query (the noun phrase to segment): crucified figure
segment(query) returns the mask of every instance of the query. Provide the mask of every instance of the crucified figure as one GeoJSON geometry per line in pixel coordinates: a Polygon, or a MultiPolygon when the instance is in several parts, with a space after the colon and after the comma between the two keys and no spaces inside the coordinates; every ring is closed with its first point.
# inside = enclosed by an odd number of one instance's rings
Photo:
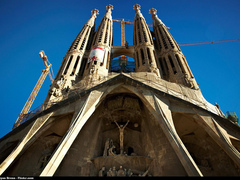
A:
{"type": "Polygon", "coordinates": [[[123,144],[123,139],[124,135],[122,134],[124,134],[124,130],[128,123],[129,123],[129,119],[126,124],[124,126],[122,125],[119,126],[117,122],[115,121],[114,121],[118,127],[119,128],[120,138],[120,154],[123,154],[123,149],[124,151],[123,144]]]}

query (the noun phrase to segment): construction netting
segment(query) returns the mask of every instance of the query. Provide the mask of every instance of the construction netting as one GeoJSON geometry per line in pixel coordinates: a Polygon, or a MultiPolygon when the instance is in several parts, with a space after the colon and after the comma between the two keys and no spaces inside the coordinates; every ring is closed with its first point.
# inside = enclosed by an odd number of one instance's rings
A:
{"type": "Polygon", "coordinates": [[[113,59],[112,58],[111,65],[111,71],[114,72],[124,72],[126,73],[131,72],[135,72],[135,64],[134,59],[130,58],[126,56],[123,55],[117,58],[113,59]]]}
{"type": "Polygon", "coordinates": [[[232,120],[230,121],[237,122],[238,124],[239,120],[239,119],[234,111],[227,111],[225,115],[227,119],[232,120]]]}

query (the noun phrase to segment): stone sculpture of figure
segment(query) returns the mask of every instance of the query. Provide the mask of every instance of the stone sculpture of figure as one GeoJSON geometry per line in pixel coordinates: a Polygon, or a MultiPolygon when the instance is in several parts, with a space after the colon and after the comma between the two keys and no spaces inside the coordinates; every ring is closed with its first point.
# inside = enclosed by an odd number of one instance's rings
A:
{"type": "Polygon", "coordinates": [[[129,44],[129,43],[126,41],[125,46],[127,49],[129,44]]]}
{"type": "Polygon", "coordinates": [[[61,77],[60,80],[57,81],[57,86],[59,89],[62,85],[64,81],[64,77],[61,77]]]}
{"type": "Polygon", "coordinates": [[[184,78],[187,84],[190,88],[193,88],[194,87],[193,82],[191,78],[189,78],[187,73],[185,73],[184,76],[184,78]]]}
{"type": "Polygon", "coordinates": [[[117,171],[115,166],[113,166],[112,172],[112,176],[117,176],[117,171]]]}
{"type": "Polygon", "coordinates": [[[129,119],[126,124],[124,126],[122,125],[119,126],[117,122],[115,121],[113,122],[115,122],[119,129],[120,137],[120,154],[123,154],[123,150],[124,150],[123,146],[124,132],[125,127],[128,125],[129,121],[129,119]]]}
{"type": "Polygon", "coordinates": [[[111,167],[107,173],[107,177],[113,176],[112,175],[112,170],[111,167]]]}
{"type": "Polygon", "coordinates": [[[116,154],[115,151],[116,148],[113,144],[108,150],[108,156],[114,156],[116,154]]]}
{"type": "Polygon", "coordinates": [[[103,155],[104,157],[109,156],[115,155],[116,153],[115,152],[115,148],[116,148],[113,144],[113,143],[112,139],[108,138],[105,143],[105,145],[103,155]]]}
{"type": "Polygon", "coordinates": [[[120,168],[117,173],[117,176],[125,176],[125,171],[124,171],[122,166],[120,166],[120,168]]]}
{"type": "Polygon", "coordinates": [[[99,176],[103,177],[103,175],[104,177],[106,172],[105,171],[105,167],[103,166],[101,170],[99,172],[99,176]]]}
{"type": "Polygon", "coordinates": [[[93,74],[95,71],[95,67],[94,64],[90,70],[90,74],[93,74]]]}
{"type": "Polygon", "coordinates": [[[105,143],[104,151],[103,155],[105,158],[108,154],[108,150],[110,145],[110,139],[108,138],[105,143]]]}
{"type": "Polygon", "coordinates": [[[128,169],[127,174],[128,177],[131,177],[133,174],[134,173],[130,170],[132,169],[128,169]]]}

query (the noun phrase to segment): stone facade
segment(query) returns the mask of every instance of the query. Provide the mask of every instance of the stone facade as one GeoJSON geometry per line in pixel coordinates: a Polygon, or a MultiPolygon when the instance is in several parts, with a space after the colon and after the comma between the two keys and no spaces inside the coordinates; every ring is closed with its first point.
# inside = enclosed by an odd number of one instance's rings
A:
{"type": "Polygon", "coordinates": [[[130,177],[139,176],[240,176],[240,129],[238,125],[226,119],[219,107],[211,104],[205,100],[179,47],[157,15],[155,9],[151,9],[153,21],[154,32],[150,32],[140,11],[140,5],[135,5],[134,38],[134,44],[128,48],[112,46],[112,5],[107,5],[107,11],[96,32],[93,28],[98,10],[93,10],[91,18],[84,26],[72,44],[63,60],[62,64],[45,100],[42,111],[12,130],[9,134],[0,139],[0,176],[126,176],[130,177]],[[135,72],[127,73],[114,73],[109,70],[111,59],[120,55],[129,56],[135,58],[135,72]],[[164,41],[167,45],[168,51],[164,48],[164,41]],[[94,56],[101,59],[95,61],[94,56]],[[151,33],[155,36],[154,42],[151,33]]]}

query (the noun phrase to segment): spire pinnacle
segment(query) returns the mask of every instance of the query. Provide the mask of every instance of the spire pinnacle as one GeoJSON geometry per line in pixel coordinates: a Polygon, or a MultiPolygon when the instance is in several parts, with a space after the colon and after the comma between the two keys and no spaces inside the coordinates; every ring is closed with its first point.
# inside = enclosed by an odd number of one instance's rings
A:
{"type": "Polygon", "coordinates": [[[105,17],[111,19],[112,19],[111,12],[112,14],[111,10],[113,10],[113,5],[110,4],[106,6],[106,10],[107,9],[105,17]]]}
{"type": "Polygon", "coordinates": [[[135,18],[138,17],[144,18],[140,10],[141,8],[142,7],[138,4],[135,4],[133,7],[134,10],[135,8],[135,18]]]}
{"type": "Polygon", "coordinates": [[[95,15],[95,16],[99,14],[99,10],[97,9],[95,9],[91,11],[92,16],[95,15]]]}
{"type": "Polygon", "coordinates": [[[106,6],[107,12],[113,10],[113,5],[110,4],[106,6]]]}
{"type": "Polygon", "coordinates": [[[153,23],[156,25],[160,24],[165,26],[165,24],[158,18],[157,14],[157,10],[155,8],[151,8],[149,11],[149,14],[152,14],[153,23]]]}
{"type": "Polygon", "coordinates": [[[155,15],[156,17],[156,13],[158,11],[154,8],[151,8],[149,11],[149,14],[152,14],[152,19],[155,15]]]}
{"type": "Polygon", "coordinates": [[[138,4],[135,4],[133,7],[133,9],[137,10],[135,12],[140,10],[141,8],[142,7],[138,4]]]}
{"type": "Polygon", "coordinates": [[[99,10],[95,9],[91,11],[92,16],[91,17],[86,24],[87,24],[92,27],[94,24],[95,18],[96,20],[96,15],[100,14],[99,13],[99,10]]]}

